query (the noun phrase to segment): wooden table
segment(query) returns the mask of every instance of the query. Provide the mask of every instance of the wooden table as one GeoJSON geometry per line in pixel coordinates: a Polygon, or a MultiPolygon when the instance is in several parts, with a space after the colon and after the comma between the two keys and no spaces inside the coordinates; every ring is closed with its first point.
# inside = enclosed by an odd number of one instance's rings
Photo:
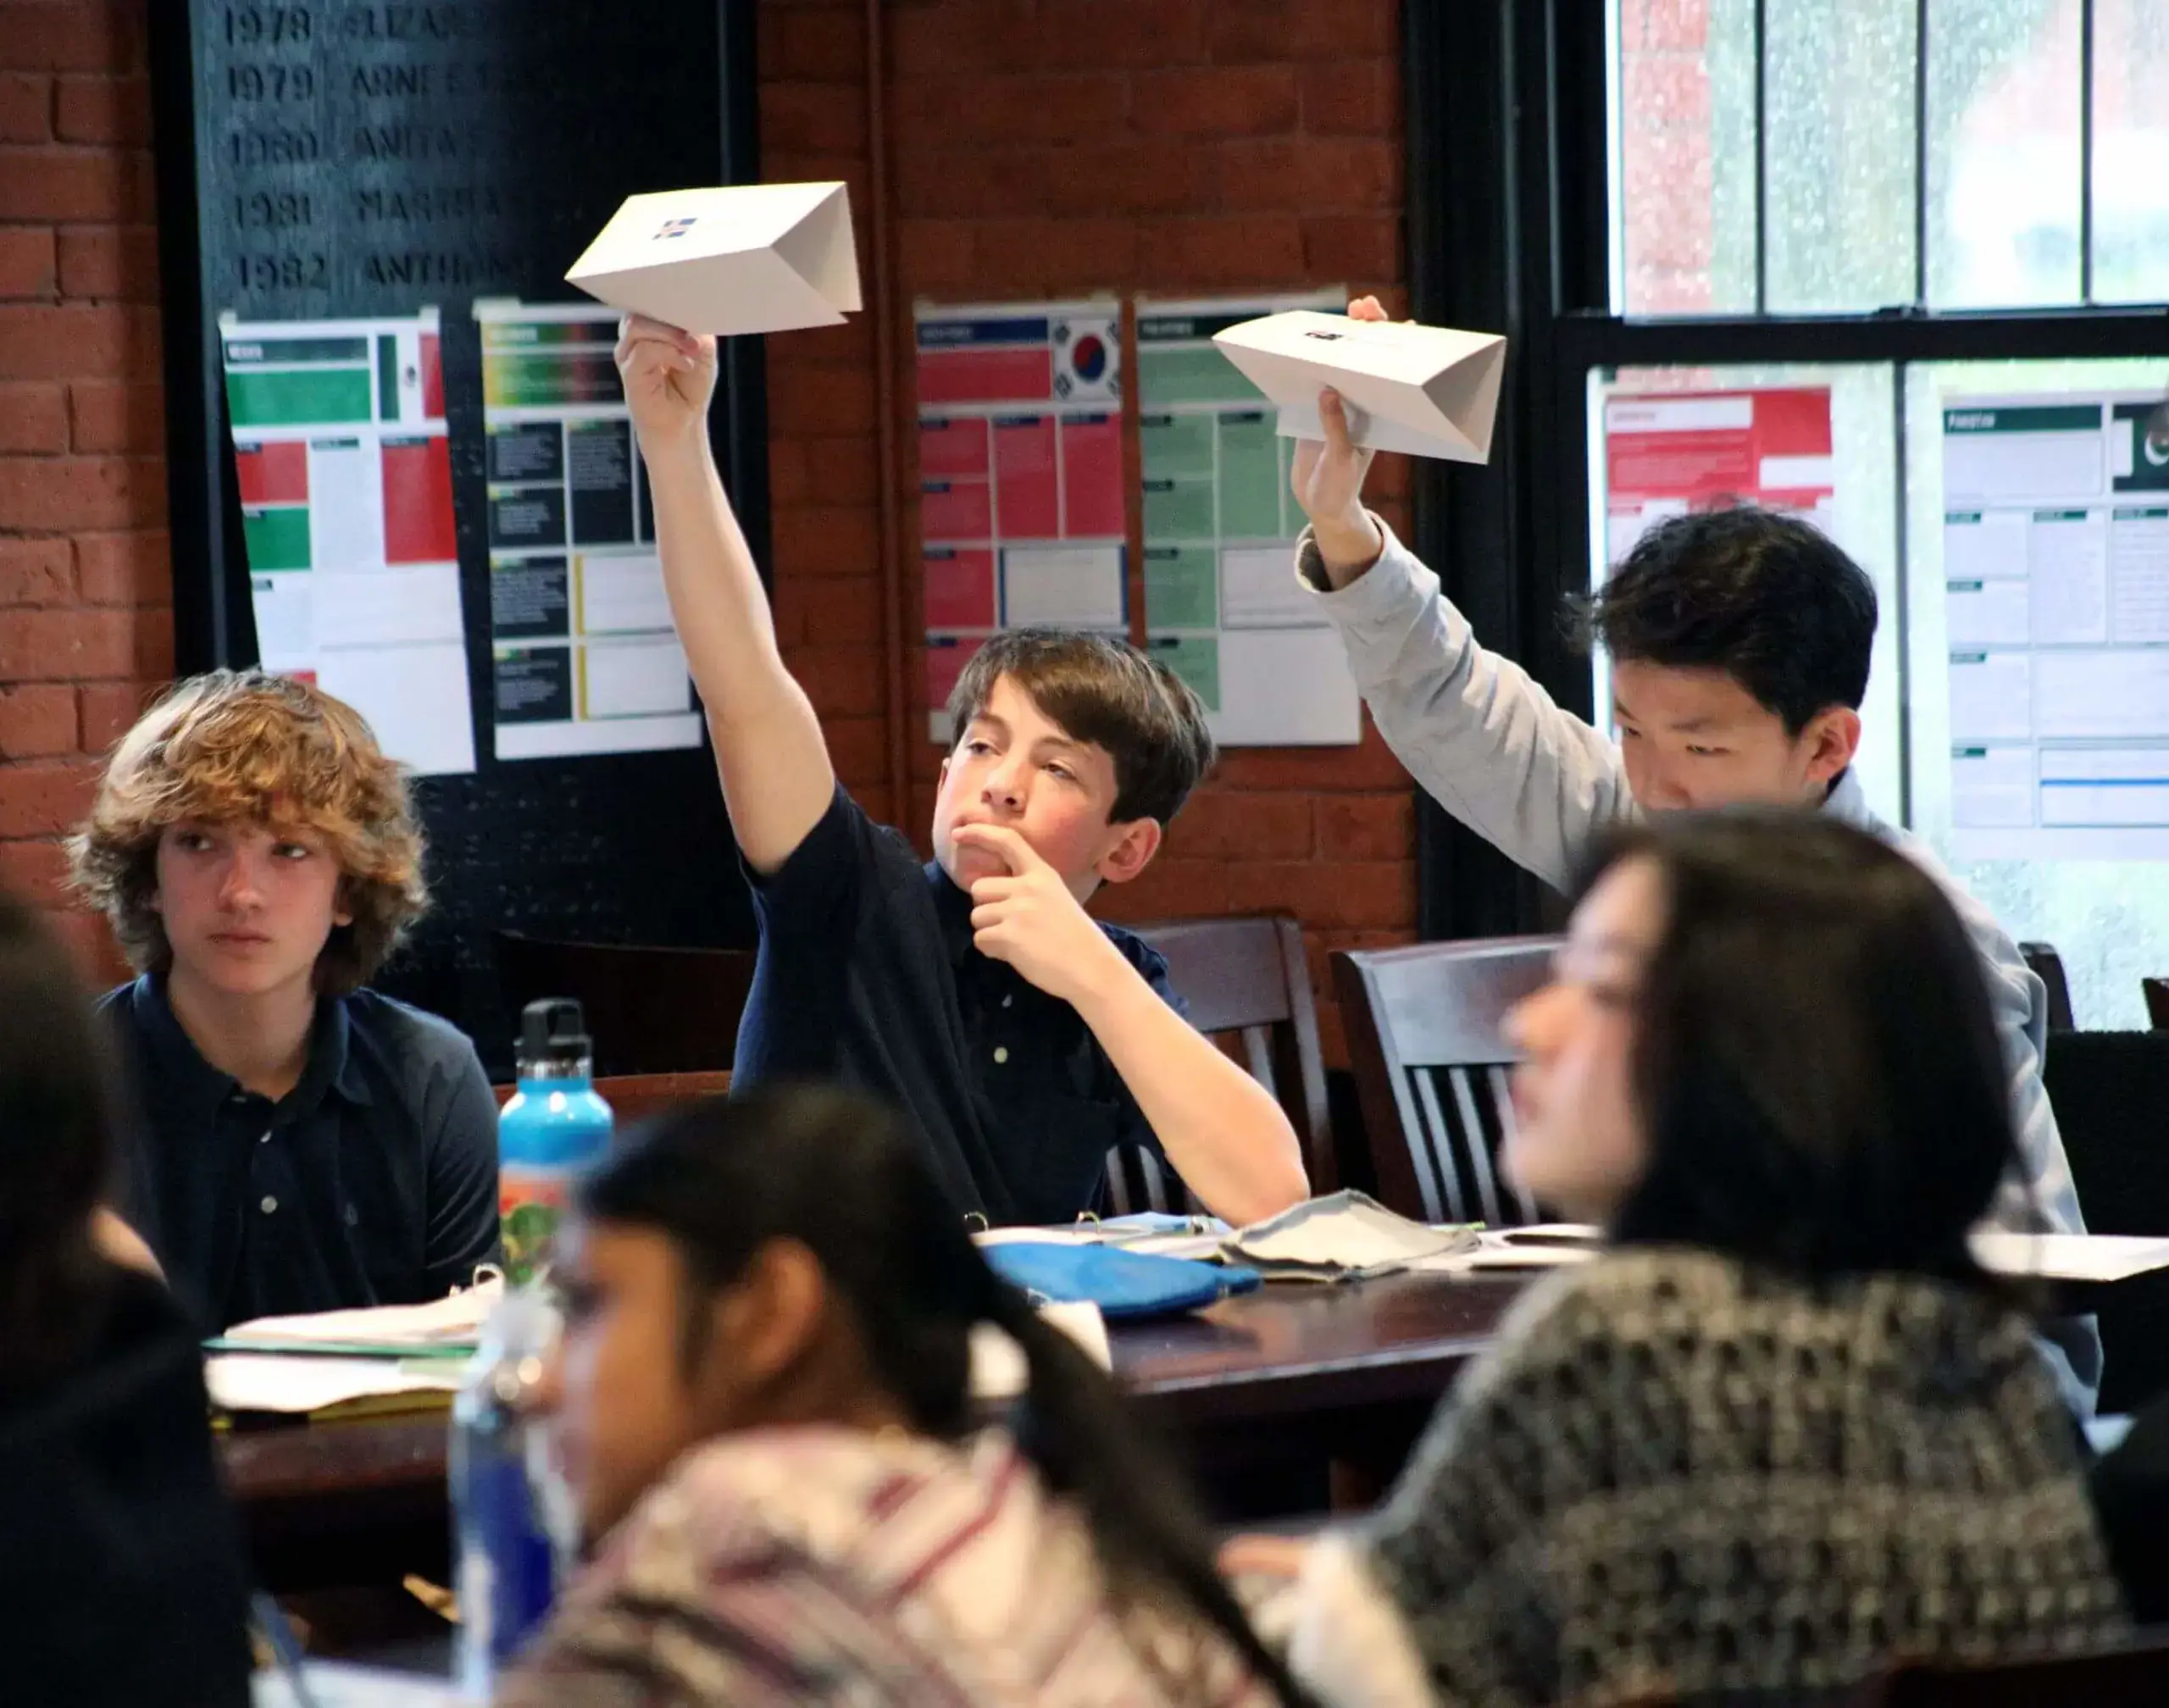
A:
{"type": "MultiPolygon", "coordinates": [[[[1489,1344],[1501,1314],[1526,1284],[1524,1278],[1454,1278],[1406,1274],[1332,1288],[1281,1283],[1190,1317],[1111,1328],[1115,1373],[1148,1419],[1170,1436],[1228,1517],[1254,1517],[1260,1499],[1289,1492],[1288,1511],[1321,1505],[1323,1467],[1329,1458],[1362,1467],[1373,1479],[1390,1476],[1437,1400],[1467,1361],[1489,1344]]],[[[260,1571],[274,1588],[395,1578],[406,1571],[442,1572],[448,1545],[446,1419],[437,1416],[346,1423],[240,1428],[220,1439],[225,1475],[250,1533],[260,1571]]]]}

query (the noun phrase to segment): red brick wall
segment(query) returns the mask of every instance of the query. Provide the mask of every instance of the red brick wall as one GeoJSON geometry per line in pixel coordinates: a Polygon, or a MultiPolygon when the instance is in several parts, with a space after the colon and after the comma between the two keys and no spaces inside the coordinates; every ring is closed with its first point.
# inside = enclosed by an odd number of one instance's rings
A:
{"type": "MultiPolygon", "coordinates": [[[[1395,0],[889,0],[886,103],[900,304],[897,359],[907,359],[909,298],[1002,298],[1101,289],[1174,292],[1345,284],[1395,294],[1401,273],[1401,124],[1395,0]]],[[[0,883],[57,902],[60,832],[80,813],[97,756],[172,665],[145,53],[144,0],[0,0],[0,883]]],[[[938,752],[916,738],[912,799],[889,798],[876,502],[883,479],[914,491],[908,371],[899,369],[898,467],[878,466],[873,326],[863,316],[846,327],[771,341],[770,396],[777,617],[789,655],[826,718],[840,772],[874,809],[923,833],[938,752]]],[[[1107,899],[1122,918],[1290,907],[1306,922],[1320,980],[1327,948],[1404,939],[1414,921],[1412,802],[1406,779],[1373,732],[1360,748],[1231,753],[1143,879],[1107,899]]],[[[762,135],[768,176],[849,179],[864,237],[868,201],[865,9],[857,0],[763,0],[762,135]]],[[[1383,466],[1375,479],[1389,517],[1402,522],[1405,470],[1383,466]]]]}
{"type": "MultiPolygon", "coordinates": [[[[172,643],[158,303],[143,0],[60,0],[60,3],[0,3],[0,884],[50,906],[62,903],[59,835],[82,814],[97,755],[132,718],[143,692],[171,673],[172,643]]],[[[66,928],[100,976],[119,965],[97,922],[71,914],[66,928]]]]}
{"type": "MultiPolygon", "coordinates": [[[[828,716],[842,776],[868,801],[923,837],[940,753],[913,724],[912,800],[888,798],[875,482],[885,476],[916,492],[909,363],[909,302],[1040,297],[1107,289],[1168,294],[1345,284],[1395,297],[1402,279],[1402,137],[1398,0],[895,0],[885,8],[888,187],[896,225],[898,452],[894,469],[876,467],[873,331],[868,324],[771,340],[769,367],[778,613],[788,654],[828,716]]],[[[1415,921],[1412,798],[1406,774],[1368,728],[1361,748],[1234,751],[1173,827],[1163,852],[1138,882],[1106,895],[1104,911],[1120,918],[1291,909],[1306,923],[1321,997],[1327,950],[1406,940],[1415,921]]],[[[865,8],[856,0],[765,0],[761,18],[763,170],[774,179],[840,177],[851,181],[864,252],[868,203],[865,8]]],[[[1406,469],[1384,466],[1373,478],[1390,518],[1405,523],[1406,469]]],[[[916,514],[906,506],[906,629],[917,629],[916,514]]],[[[1344,1055],[1329,1001],[1323,1012],[1329,1058],[1344,1055]]],[[[920,657],[914,642],[907,662],[915,707],[920,657]]]]}

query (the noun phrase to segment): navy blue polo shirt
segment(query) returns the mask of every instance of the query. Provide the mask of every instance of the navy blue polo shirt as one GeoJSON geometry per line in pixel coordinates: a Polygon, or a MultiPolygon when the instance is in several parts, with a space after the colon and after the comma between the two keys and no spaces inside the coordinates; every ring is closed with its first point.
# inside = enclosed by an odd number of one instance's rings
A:
{"type": "Polygon", "coordinates": [[[475,1266],[498,1256],[496,1103],[470,1040],[447,1022],[367,990],[320,1001],[307,1062],[296,1088],[274,1105],[204,1060],[171,1012],[162,980],[147,974],[109,993],[99,1005],[127,1060],[133,1093],[133,1143],[125,1165],[122,1212],[151,1244],[180,1297],[218,1328],[259,1316],[426,1300],[470,1283],[475,1266]]]}
{"type": "MultiPolygon", "coordinates": [[[[1120,1144],[1160,1149],[1134,1099],[1077,1011],[974,946],[970,898],[935,862],[923,864],[901,833],[874,824],[840,785],[829,811],[774,873],[748,873],[761,932],[758,961],[734,1058],[734,1088],[783,1078],[845,1083],[885,1099],[911,1116],[925,1140],[929,1158],[960,1212],[981,1212],[994,1223],[1067,1222],[1097,1203],[1107,1151],[1120,1144]]],[[[1102,922],[1101,928],[1132,967],[1172,1006],[1164,958],[1133,934],[1102,922]]]]}

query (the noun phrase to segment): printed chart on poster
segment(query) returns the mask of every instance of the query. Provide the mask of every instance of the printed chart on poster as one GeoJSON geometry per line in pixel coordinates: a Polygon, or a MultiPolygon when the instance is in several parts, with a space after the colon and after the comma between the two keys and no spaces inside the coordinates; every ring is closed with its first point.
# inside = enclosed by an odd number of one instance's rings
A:
{"type": "Polygon", "coordinates": [[[2169,858],[2169,435],[2146,431],[2161,395],[2097,393],[2042,397],[1946,397],[1942,401],[1943,555],[1949,663],[1953,857],[1963,859],[2169,858]]]}
{"type": "Polygon", "coordinates": [[[1044,624],[1126,636],[1129,624],[1120,387],[1120,307],[1112,297],[1071,302],[974,306],[918,305],[915,311],[926,664],[924,692],[930,739],[946,743],[950,733],[943,707],[964,665],[989,635],[1003,629],[1044,624]]]}
{"type": "Polygon", "coordinates": [[[481,344],[496,757],[508,761],[698,746],[702,721],[665,596],[642,465],[613,354],[619,315],[615,309],[483,299],[474,305],[481,344]]]}
{"type": "Polygon", "coordinates": [[[1295,541],[1304,523],[1289,486],[1295,441],[1278,436],[1278,412],[1210,341],[1226,326],[1288,309],[1340,309],[1345,294],[1329,291],[1293,297],[1137,301],[1138,398],[1140,411],[1145,611],[1149,646],[1200,694],[1216,740],[1224,746],[1352,744],[1361,738],[1360,699],[1338,636],[1310,601],[1294,574],[1295,541]]]}
{"type": "Polygon", "coordinates": [[[1667,518],[1733,503],[1750,503],[1803,515],[1827,532],[1830,530],[1835,490],[1830,391],[1825,386],[1721,392],[1608,396],[1604,404],[1607,563],[1617,563],[1650,527],[1667,518]]]}
{"type": "Polygon", "coordinates": [[[222,351],[260,662],[267,669],[306,678],[359,709],[389,755],[422,774],[469,773],[475,768],[473,721],[461,604],[437,310],[397,318],[246,323],[230,312],[220,319],[222,351]]]}

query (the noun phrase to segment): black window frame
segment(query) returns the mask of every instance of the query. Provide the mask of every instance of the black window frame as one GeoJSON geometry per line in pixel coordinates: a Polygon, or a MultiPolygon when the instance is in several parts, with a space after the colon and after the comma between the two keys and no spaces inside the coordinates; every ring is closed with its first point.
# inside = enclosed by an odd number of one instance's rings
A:
{"type": "MultiPolygon", "coordinates": [[[[1638,316],[1615,312],[1611,300],[1610,0],[1406,0],[1403,10],[1406,112],[1408,288],[1414,319],[1506,333],[1509,363],[1490,463],[1483,469],[1421,462],[1414,477],[1414,545],[1487,646],[1517,659],[1567,711],[1593,718],[1593,674],[1559,618],[1569,596],[1586,590],[1590,562],[1589,373],[1634,367],[1878,364],[1893,368],[1900,502],[1894,550],[1903,589],[1907,366],[1920,363],[2169,358],[2169,305],[2079,304],[2063,308],[1936,310],[1926,307],[1926,127],[1917,123],[1915,302],[1867,313],[1638,316]]],[[[1425,939],[1491,935],[1556,928],[1558,899],[1423,797],[1418,809],[1418,931],[1425,939]]],[[[2082,0],[2081,286],[2092,291],[2093,0],[2082,0]]],[[[1767,149],[1761,112],[1766,0],[1756,0],[1757,154],[1767,149]]],[[[1757,301],[1767,302],[1767,234],[1757,159],[1757,301]]],[[[1917,119],[1927,99],[1925,53],[1916,80],[1917,119]]],[[[1924,30],[1928,0],[1916,0],[1924,30]]]]}

